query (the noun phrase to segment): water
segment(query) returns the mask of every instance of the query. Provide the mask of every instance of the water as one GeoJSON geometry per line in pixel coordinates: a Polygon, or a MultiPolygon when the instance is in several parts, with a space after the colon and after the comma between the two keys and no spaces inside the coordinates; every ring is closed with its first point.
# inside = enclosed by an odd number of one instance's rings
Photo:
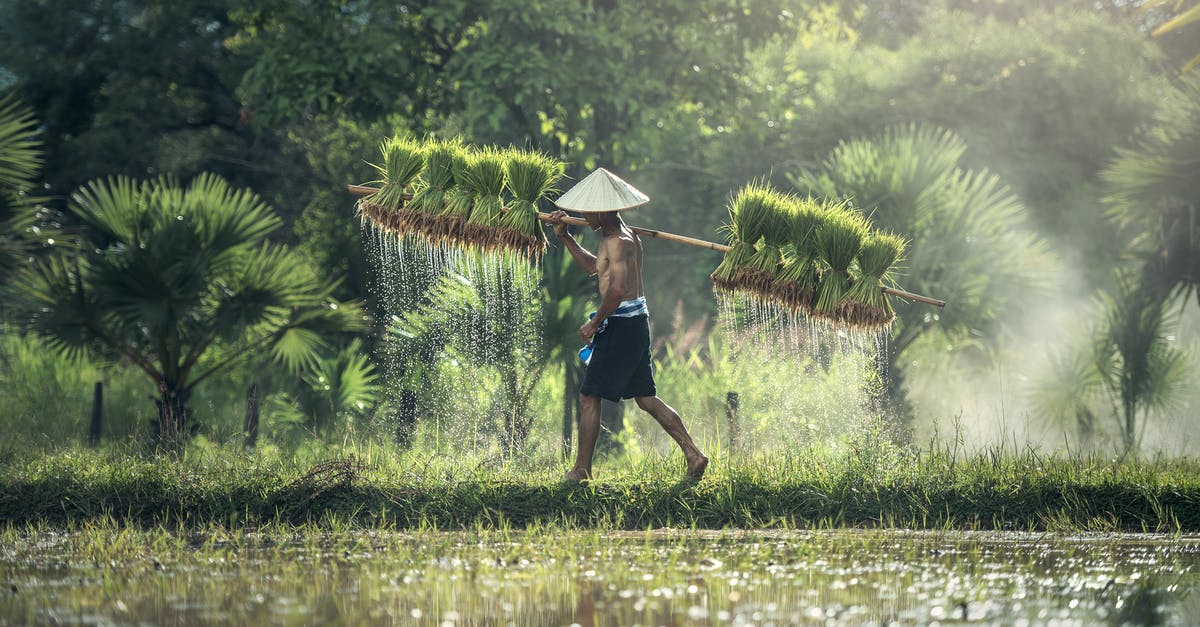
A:
{"type": "Polygon", "coordinates": [[[538,366],[548,358],[541,334],[540,269],[529,260],[510,253],[479,253],[444,244],[433,244],[416,237],[398,237],[367,223],[363,224],[363,240],[371,255],[377,275],[372,283],[373,295],[389,320],[387,340],[380,345],[376,361],[382,365],[384,386],[392,407],[402,407],[404,394],[415,395],[417,402],[415,422],[432,433],[433,443],[450,442],[460,449],[476,450],[496,439],[506,446],[521,438],[531,419],[525,402],[543,372],[538,366]]]}
{"type": "Polygon", "coordinates": [[[1199,611],[1200,538],[1138,535],[1065,537],[1012,533],[871,531],[658,531],[642,533],[559,532],[394,533],[361,531],[290,538],[248,535],[231,538],[115,533],[112,537],[87,539],[63,533],[41,533],[0,549],[0,625],[36,623],[294,624],[609,625],[929,624],[934,622],[984,624],[1189,624],[1199,611]]]}
{"type": "Polygon", "coordinates": [[[735,370],[739,373],[738,389],[742,405],[740,413],[751,419],[758,415],[757,430],[744,439],[745,449],[760,451],[790,449],[818,442],[835,446],[879,428],[890,428],[879,391],[885,386],[889,329],[866,331],[843,328],[825,320],[811,318],[748,295],[714,291],[718,306],[718,323],[735,370]]]}

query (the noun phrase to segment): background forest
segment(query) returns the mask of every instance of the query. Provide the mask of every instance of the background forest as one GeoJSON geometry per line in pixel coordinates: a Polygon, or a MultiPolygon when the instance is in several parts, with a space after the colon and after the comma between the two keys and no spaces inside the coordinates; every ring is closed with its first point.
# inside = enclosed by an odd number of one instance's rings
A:
{"type": "MultiPolygon", "coordinates": [[[[720,260],[716,253],[647,242],[646,262],[660,390],[714,447],[736,436],[765,447],[783,423],[796,438],[835,436],[859,415],[883,415],[901,440],[950,434],[970,447],[1003,443],[1113,452],[1185,453],[1200,432],[1198,277],[1200,273],[1200,77],[1187,71],[1200,51],[1200,7],[1193,2],[1046,0],[871,0],[865,1],[663,0],[653,6],[617,0],[288,1],[0,0],[0,377],[6,440],[32,446],[60,447],[86,439],[95,383],[104,383],[105,440],[241,442],[249,387],[256,387],[262,414],[262,444],[287,448],[362,438],[558,450],[559,429],[568,439],[579,373],[573,337],[595,288],[554,249],[534,272],[497,275],[486,267],[455,277],[422,276],[413,250],[391,251],[361,227],[345,184],[372,181],[382,139],[397,134],[536,148],[567,162],[571,181],[604,165],[652,197],[628,222],[714,240],[732,190],[762,176],[781,189],[851,200],[877,223],[912,238],[901,286],[951,302],[943,311],[899,302],[892,335],[857,354],[761,350],[724,329],[708,275],[720,260]],[[724,421],[727,391],[741,394],[746,422],[735,435],[724,421]],[[469,320],[474,339],[455,338],[455,320],[469,320]],[[863,385],[863,370],[884,375],[863,385]]],[[[659,446],[651,435],[629,436],[612,408],[606,420],[617,447],[659,446]]]]}

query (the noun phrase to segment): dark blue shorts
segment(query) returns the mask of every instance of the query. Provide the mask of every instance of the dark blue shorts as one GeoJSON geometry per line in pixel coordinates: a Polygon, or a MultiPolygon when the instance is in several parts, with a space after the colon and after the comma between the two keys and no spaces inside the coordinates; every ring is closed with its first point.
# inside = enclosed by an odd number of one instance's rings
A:
{"type": "Polygon", "coordinates": [[[581,387],[581,393],[615,401],[622,399],[657,395],[651,365],[649,323],[647,314],[634,317],[608,317],[605,329],[596,335],[593,341],[593,351],[581,387]]]}

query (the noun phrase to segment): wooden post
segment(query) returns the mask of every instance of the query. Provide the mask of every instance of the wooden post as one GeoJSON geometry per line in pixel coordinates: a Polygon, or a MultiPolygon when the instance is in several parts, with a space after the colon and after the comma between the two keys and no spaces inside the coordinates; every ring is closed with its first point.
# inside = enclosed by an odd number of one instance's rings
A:
{"type": "Polygon", "coordinates": [[[252,382],[247,393],[247,407],[244,425],[244,448],[249,449],[255,449],[259,433],[259,391],[257,383],[252,382]]]}
{"type": "Polygon", "coordinates": [[[740,443],[740,427],[738,419],[738,415],[740,402],[739,395],[736,391],[728,391],[726,398],[726,412],[730,427],[730,442],[729,446],[731,450],[736,449],[740,443]]]}
{"type": "Polygon", "coordinates": [[[94,389],[92,409],[88,439],[88,446],[93,448],[99,445],[102,432],[102,411],[103,383],[99,381],[95,383],[94,389]]]}

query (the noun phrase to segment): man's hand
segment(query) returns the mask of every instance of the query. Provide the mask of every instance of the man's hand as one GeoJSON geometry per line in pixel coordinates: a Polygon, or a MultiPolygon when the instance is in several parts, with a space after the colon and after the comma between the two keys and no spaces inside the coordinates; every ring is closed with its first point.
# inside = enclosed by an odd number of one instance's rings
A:
{"type": "Polygon", "coordinates": [[[566,215],[564,211],[560,210],[556,210],[550,214],[550,222],[553,228],[555,234],[560,240],[564,240],[569,237],[568,225],[562,220],[566,215]]]}
{"type": "Polygon", "coordinates": [[[578,332],[580,340],[585,343],[589,342],[596,333],[599,325],[592,319],[580,327],[578,332]]]}

